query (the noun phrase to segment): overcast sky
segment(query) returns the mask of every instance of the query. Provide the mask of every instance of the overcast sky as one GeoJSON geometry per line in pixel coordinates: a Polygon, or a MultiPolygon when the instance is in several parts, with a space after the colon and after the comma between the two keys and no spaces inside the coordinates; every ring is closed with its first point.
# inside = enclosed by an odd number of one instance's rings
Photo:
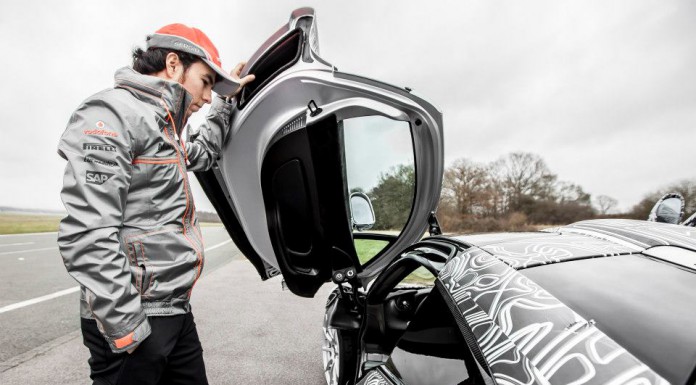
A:
{"type": "MultiPolygon", "coordinates": [[[[0,206],[59,210],[64,161],[56,155],[56,145],[72,111],[89,95],[113,85],[113,71],[130,63],[130,50],[160,26],[177,21],[203,29],[218,47],[225,68],[247,59],[264,40],[287,20],[292,9],[309,4],[317,10],[321,55],[342,70],[409,87],[438,106],[444,111],[446,163],[462,157],[485,163],[513,151],[529,151],[541,155],[558,178],[579,184],[594,195],[606,194],[618,199],[623,209],[637,203],[644,194],[675,181],[696,176],[696,2],[690,1],[459,1],[441,2],[409,1],[215,1],[5,1],[0,1],[0,34],[3,49],[0,94],[0,206]]],[[[199,209],[212,209],[198,188],[195,192],[199,209]]]]}

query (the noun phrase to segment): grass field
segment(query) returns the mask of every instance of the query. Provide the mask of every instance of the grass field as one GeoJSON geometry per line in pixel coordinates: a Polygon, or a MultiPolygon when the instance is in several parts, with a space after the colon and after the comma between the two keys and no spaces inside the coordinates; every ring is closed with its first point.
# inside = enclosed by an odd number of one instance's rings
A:
{"type": "MultiPolygon", "coordinates": [[[[358,255],[361,264],[363,264],[369,260],[382,250],[389,242],[377,240],[361,239],[356,239],[355,242],[356,251],[358,255]]],[[[435,278],[427,269],[420,267],[412,272],[410,275],[403,279],[399,285],[419,285],[432,286],[435,278]]]]}
{"type": "Polygon", "coordinates": [[[218,222],[199,222],[200,227],[222,227],[223,225],[222,223],[218,222]]]}
{"type": "MultiPolygon", "coordinates": [[[[18,214],[0,213],[0,234],[16,234],[27,233],[50,232],[57,232],[60,219],[63,217],[60,215],[44,215],[18,214]]],[[[222,226],[222,223],[201,222],[200,227],[215,227],[222,226]]]]}
{"type": "Polygon", "coordinates": [[[58,230],[58,225],[62,216],[58,215],[41,215],[19,214],[0,213],[0,234],[14,234],[25,233],[48,232],[54,232],[58,230]]]}
{"type": "Polygon", "coordinates": [[[359,258],[361,264],[364,264],[371,259],[380,251],[387,245],[387,241],[364,239],[356,239],[355,242],[356,251],[359,258]]]}

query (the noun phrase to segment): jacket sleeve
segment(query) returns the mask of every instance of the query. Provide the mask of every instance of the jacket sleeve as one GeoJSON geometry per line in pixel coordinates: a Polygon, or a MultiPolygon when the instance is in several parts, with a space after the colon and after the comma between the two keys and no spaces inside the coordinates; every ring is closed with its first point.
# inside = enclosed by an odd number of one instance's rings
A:
{"type": "Polygon", "coordinates": [[[86,101],[73,115],[58,145],[58,154],[67,160],[61,197],[68,214],[59,225],[58,244],[65,265],[69,273],[85,290],[88,304],[100,330],[114,353],[122,352],[135,347],[150,334],[150,326],[141,304],[140,296],[132,281],[129,263],[119,236],[119,231],[123,224],[123,216],[132,173],[133,141],[126,127],[127,121],[117,114],[117,109],[102,101],[86,101]]]}
{"type": "Polygon", "coordinates": [[[230,127],[230,117],[232,112],[233,104],[226,102],[223,98],[216,96],[213,101],[205,122],[200,127],[197,135],[188,135],[196,138],[192,141],[185,142],[188,158],[187,171],[204,171],[210,169],[218,159],[222,146],[230,127]]]}

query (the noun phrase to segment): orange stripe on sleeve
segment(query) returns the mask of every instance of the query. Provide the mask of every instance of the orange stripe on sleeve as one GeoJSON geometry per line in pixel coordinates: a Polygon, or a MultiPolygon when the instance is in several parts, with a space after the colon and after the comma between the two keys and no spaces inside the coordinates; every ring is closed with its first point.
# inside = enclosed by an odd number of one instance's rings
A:
{"type": "Polygon", "coordinates": [[[133,340],[134,332],[132,332],[127,335],[114,341],[116,348],[120,349],[129,345],[133,343],[134,342],[133,340]]]}

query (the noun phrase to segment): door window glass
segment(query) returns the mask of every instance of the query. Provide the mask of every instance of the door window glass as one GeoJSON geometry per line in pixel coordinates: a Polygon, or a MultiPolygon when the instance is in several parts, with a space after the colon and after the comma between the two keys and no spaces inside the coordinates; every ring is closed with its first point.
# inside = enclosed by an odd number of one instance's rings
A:
{"type": "Polygon", "coordinates": [[[355,247],[362,265],[370,260],[399,235],[411,213],[415,188],[415,172],[413,148],[409,122],[393,120],[382,116],[364,116],[342,120],[345,149],[346,173],[348,189],[348,196],[354,192],[364,192],[369,198],[374,209],[375,223],[369,230],[360,231],[354,230],[355,247]],[[383,240],[375,239],[380,237],[371,236],[366,239],[362,234],[381,235],[383,240]]]}
{"type": "Polygon", "coordinates": [[[390,356],[384,368],[403,381],[404,385],[445,385],[478,384],[483,383],[477,364],[464,339],[454,318],[441,295],[437,290],[433,290],[418,309],[413,320],[409,324],[390,356]]]}
{"type": "Polygon", "coordinates": [[[416,286],[420,287],[425,286],[433,286],[436,278],[430,271],[423,267],[419,267],[412,272],[399,283],[396,287],[407,287],[416,286]]]}
{"type": "Polygon", "coordinates": [[[360,238],[354,239],[356,251],[360,261],[361,265],[364,264],[371,259],[376,255],[390,243],[385,240],[366,239],[360,238]]]}

